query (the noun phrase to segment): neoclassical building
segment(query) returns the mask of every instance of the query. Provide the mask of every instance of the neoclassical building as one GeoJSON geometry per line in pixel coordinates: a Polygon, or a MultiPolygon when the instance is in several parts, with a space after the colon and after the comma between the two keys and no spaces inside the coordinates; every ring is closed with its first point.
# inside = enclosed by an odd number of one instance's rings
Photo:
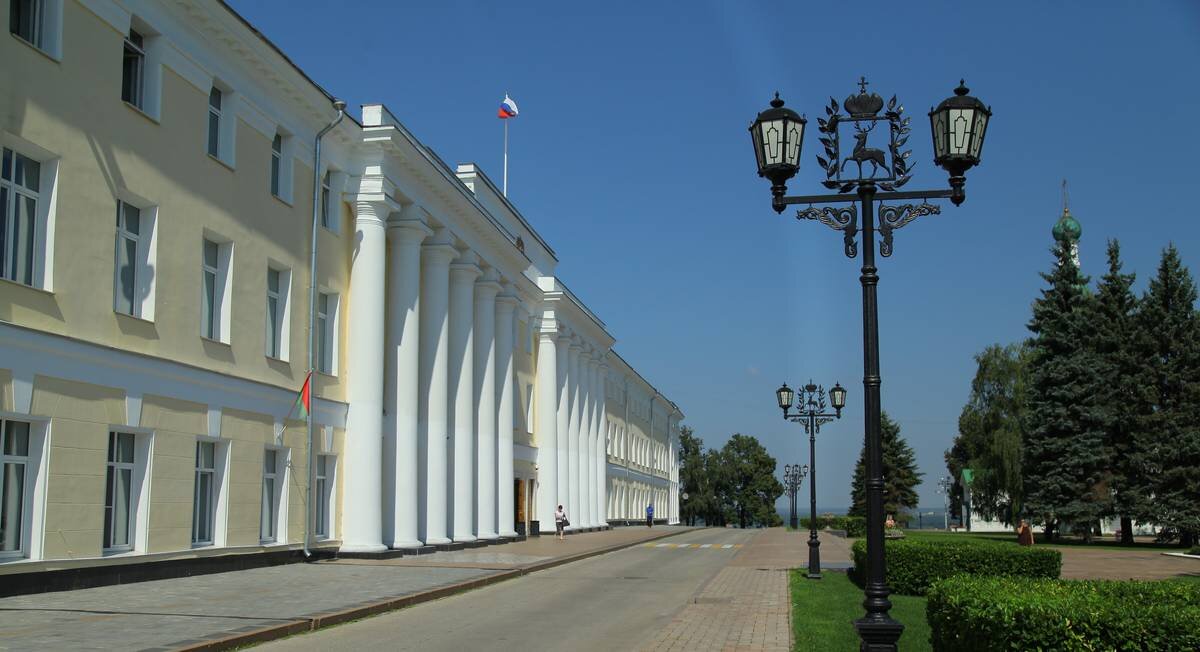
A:
{"type": "Polygon", "coordinates": [[[503,542],[529,533],[553,531],[553,508],[564,505],[576,530],[642,519],[649,503],[660,520],[676,522],[679,409],[612,350],[616,337],[556,274],[557,254],[476,165],[448,166],[382,105],[367,105],[326,131],[315,172],[316,136],[336,120],[333,98],[228,6],[200,0],[6,0],[10,37],[2,40],[0,205],[0,575],[244,555],[294,554],[305,545],[360,554],[503,542]],[[312,341],[312,437],[291,409],[308,373],[312,341]],[[316,220],[315,276],[310,226],[316,220]]]}

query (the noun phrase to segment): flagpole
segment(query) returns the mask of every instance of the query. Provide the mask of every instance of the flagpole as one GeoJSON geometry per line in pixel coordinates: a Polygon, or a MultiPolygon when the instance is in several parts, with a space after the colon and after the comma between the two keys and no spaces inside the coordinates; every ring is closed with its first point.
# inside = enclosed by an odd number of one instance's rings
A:
{"type": "Polygon", "coordinates": [[[507,197],[507,185],[508,163],[508,119],[503,120],[504,126],[504,146],[503,169],[503,182],[502,191],[504,196],[507,197]]]}

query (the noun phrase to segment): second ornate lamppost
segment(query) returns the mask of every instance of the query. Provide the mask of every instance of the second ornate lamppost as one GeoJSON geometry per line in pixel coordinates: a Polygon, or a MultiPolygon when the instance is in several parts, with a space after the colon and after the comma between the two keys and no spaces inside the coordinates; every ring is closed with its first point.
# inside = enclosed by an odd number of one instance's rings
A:
{"type": "Polygon", "coordinates": [[[777,403],[782,410],[784,419],[803,424],[810,439],[810,464],[809,471],[810,493],[810,517],[809,558],[807,573],[808,579],[821,579],[819,548],[820,544],[817,531],[815,476],[815,437],[822,425],[840,417],[842,408],[845,406],[846,390],[837,383],[829,392],[829,400],[834,413],[826,412],[826,391],[822,386],[818,386],[810,382],[801,389],[799,395],[785,384],[776,391],[777,403]],[[789,413],[793,409],[798,411],[794,414],[789,413]]]}
{"type": "Polygon", "coordinates": [[[789,497],[790,507],[790,512],[789,525],[792,530],[798,529],[798,525],[797,504],[796,500],[799,488],[804,478],[808,475],[809,469],[808,465],[787,464],[784,470],[784,488],[789,497]]]}
{"type": "Polygon", "coordinates": [[[899,191],[911,179],[910,152],[903,149],[909,138],[910,125],[894,95],[886,104],[880,95],[866,92],[866,78],[859,80],[860,92],[847,97],[840,108],[835,98],[824,107],[826,118],[817,118],[824,153],[815,157],[825,175],[821,185],[839,194],[786,197],[787,183],[798,172],[806,119],[786,107],[778,95],[750,126],[759,175],[771,181],[772,208],[781,214],[788,205],[808,205],[797,212],[797,219],[813,219],[843,233],[844,253],[852,259],[858,255],[857,237],[861,228],[863,256],[860,279],[863,299],[864,385],[867,517],[867,560],[864,617],[854,622],[864,650],[895,651],[904,626],[890,617],[884,546],[884,524],[877,289],[879,279],[875,262],[875,230],[881,232],[880,255],[891,256],[894,231],[925,215],[940,213],[940,206],[929,204],[928,199],[948,198],[957,206],[965,200],[965,172],[979,163],[983,142],[992,112],[960,82],[953,95],[929,112],[935,163],[949,173],[949,190],[899,191]],[[871,132],[882,124],[886,126],[887,151],[866,146],[871,132]],[[853,129],[854,146],[843,158],[840,137],[843,128],[853,129]],[[896,200],[921,200],[920,204],[884,204],[896,200]],[[879,202],[879,224],[875,223],[876,202],[879,202]],[[849,175],[845,171],[850,163],[857,165],[849,175]],[[861,205],[861,225],[857,205],[861,205]]]}

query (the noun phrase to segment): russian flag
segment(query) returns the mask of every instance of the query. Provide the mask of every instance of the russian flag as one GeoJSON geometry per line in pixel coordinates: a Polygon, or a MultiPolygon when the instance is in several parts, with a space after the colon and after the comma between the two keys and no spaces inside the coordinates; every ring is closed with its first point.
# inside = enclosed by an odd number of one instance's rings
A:
{"type": "Polygon", "coordinates": [[[514,101],[506,95],[501,103],[498,112],[498,117],[501,119],[506,119],[518,116],[518,108],[514,101]]]}

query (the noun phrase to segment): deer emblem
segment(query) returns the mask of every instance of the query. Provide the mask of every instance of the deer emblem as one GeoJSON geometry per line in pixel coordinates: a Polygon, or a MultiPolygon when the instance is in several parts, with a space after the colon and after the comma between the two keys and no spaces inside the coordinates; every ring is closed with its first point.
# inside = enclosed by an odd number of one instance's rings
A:
{"type": "Polygon", "coordinates": [[[858,164],[859,178],[864,178],[862,174],[862,164],[869,161],[872,165],[872,171],[871,176],[865,178],[874,178],[879,168],[887,169],[887,165],[884,152],[879,149],[866,147],[868,134],[871,129],[860,129],[856,126],[856,132],[855,137],[856,143],[851,156],[847,157],[842,163],[839,173],[843,171],[847,164],[852,161],[858,164]]]}

